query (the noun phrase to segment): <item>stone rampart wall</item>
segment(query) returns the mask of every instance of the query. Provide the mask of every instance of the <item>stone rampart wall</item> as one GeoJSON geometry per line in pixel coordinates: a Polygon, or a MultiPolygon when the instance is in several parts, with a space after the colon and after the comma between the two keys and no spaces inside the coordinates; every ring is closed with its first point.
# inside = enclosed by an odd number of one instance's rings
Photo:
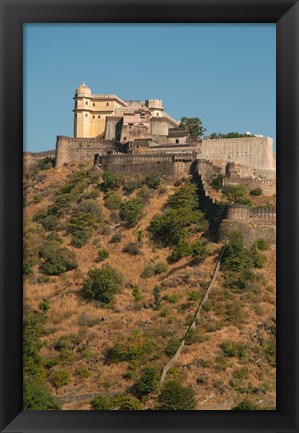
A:
{"type": "Polygon", "coordinates": [[[275,160],[273,156],[273,140],[268,137],[250,137],[246,138],[222,139],[205,139],[202,143],[202,158],[205,158],[209,160],[217,160],[232,161],[256,168],[258,169],[275,170],[275,160]]]}
{"type": "Polygon", "coordinates": [[[55,158],[55,150],[47,150],[49,151],[35,152],[24,152],[23,155],[23,162],[25,167],[27,167],[36,162],[47,157],[54,158],[55,158]]]}
{"type": "Polygon", "coordinates": [[[56,146],[56,167],[61,167],[63,164],[68,163],[86,161],[90,162],[91,165],[94,160],[94,156],[96,153],[100,153],[104,154],[109,152],[107,151],[121,151],[121,145],[117,144],[112,140],[105,140],[102,138],[75,138],[62,136],[58,136],[56,146]]]}

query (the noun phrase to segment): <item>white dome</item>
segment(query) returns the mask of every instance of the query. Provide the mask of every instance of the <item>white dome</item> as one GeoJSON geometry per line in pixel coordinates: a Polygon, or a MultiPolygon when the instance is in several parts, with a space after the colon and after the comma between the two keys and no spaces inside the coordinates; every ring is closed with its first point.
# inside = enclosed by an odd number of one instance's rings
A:
{"type": "Polygon", "coordinates": [[[78,87],[77,87],[76,91],[76,95],[85,96],[85,95],[87,96],[91,95],[91,89],[87,86],[85,85],[85,81],[83,80],[82,84],[78,87]]]}

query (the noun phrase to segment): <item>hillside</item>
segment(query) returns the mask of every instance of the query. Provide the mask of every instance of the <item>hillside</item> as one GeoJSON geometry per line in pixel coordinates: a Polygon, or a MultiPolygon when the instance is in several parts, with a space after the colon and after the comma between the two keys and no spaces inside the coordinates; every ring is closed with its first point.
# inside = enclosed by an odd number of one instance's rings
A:
{"type": "Polygon", "coordinates": [[[24,183],[24,288],[26,405],[30,408],[39,408],[35,396],[49,391],[54,398],[47,408],[76,409],[152,409],[165,408],[169,383],[176,387],[177,393],[190,399],[190,408],[201,410],[227,410],[235,407],[255,409],[275,409],[275,336],[276,322],[275,299],[275,251],[262,244],[248,253],[252,259],[238,273],[225,264],[220,268],[215,287],[204,307],[194,332],[190,333],[180,358],[168,373],[161,392],[159,384],[162,369],[168,363],[186,332],[209,283],[223,245],[211,242],[208,237],[208,223],[203,209],[198,209],[196,185],[188,182],[168,186],[156,176],[132,179],[100,172],[84,165],[53,168],[50,161],[44,160],[26,171],[24,183]],[[239,284],[241,276],[245,281],[245,270],[248,274],[247,284],[239,284]]]}

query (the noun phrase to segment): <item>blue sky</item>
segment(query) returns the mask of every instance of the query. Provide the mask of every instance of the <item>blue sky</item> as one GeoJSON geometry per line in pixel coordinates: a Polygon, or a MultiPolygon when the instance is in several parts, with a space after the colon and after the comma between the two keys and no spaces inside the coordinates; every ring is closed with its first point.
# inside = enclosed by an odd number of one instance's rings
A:
{"type": "Polygon", "coordinates": [[[36,151],[54,149],[57,135],[73,136],[73,97],[77,86],[84,80],[94,93],[114,93],[126,100],[162,99],[167,112],[178,120],[184,116],[201,118],[208,133],[217,132],[225,133],[233,131],[267,135],[273,137],[275,144],[276,124],[276,29],[275,24],[25,24],[24,29],[24,150],[36,151]]]}

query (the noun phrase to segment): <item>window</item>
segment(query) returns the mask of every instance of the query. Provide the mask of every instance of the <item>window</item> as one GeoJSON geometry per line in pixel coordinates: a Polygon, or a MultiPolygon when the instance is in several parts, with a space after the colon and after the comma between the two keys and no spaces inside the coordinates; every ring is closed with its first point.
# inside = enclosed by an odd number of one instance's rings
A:
{"type": "Polygon", "coordinates": [[[95,119],[95,116],[93,114],[92,118],[95,119]]]}
{"type": "Polygon", "coordinates": [[[98,115],[98,119],[102,118],[100,117],[102,116],[98,115]]]}
{"type": "Polygon", "coordinates": [[[86,100],[85,105],[88,105],[88,101],[87,102],[86,100]]]}
{"type": "Polygon", "coordinates": [[[85,114],[85,117],[88,117],[88,114],[85,114]]]}
{"type": "Polygon", "coordinates": [[[106,106],[109,106],[109,102],[108,103],[107,101],[106,106]]]}
{"type": "Polygon", "coordinates": [[[177,145],[179,143],[179,139],[176,139],[175,143],[176,141],[177,145]]]}
{"type": "Polygon", "coordinates": [[[93,103],[93,106],[95,106],[95,103],[93,103]]]}

